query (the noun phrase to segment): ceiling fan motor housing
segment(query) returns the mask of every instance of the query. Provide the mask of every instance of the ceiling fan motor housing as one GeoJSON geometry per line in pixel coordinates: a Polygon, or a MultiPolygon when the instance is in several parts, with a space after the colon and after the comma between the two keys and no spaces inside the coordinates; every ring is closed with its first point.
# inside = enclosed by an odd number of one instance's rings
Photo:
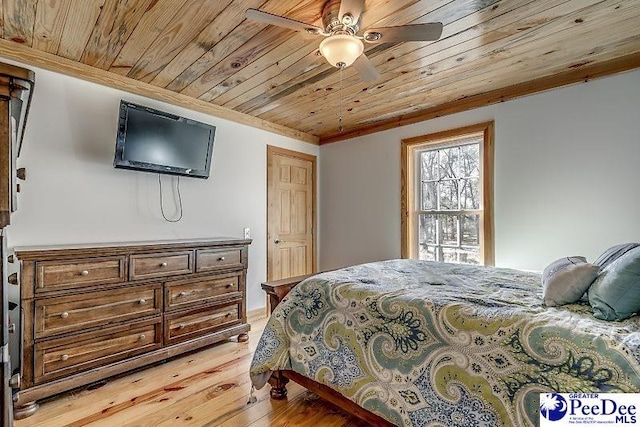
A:
{"type": "Polygon", "coordinates": [[[353,22],[353,16],[349,14],[345,14],[343,18],[344,23],[339,20],[339,13],[341,4],[341,0],[328,0],[324,6],[322,14],[322,20],[325,32],[330,33],[342,32],[342,33],[354,35],[359,31],[359,22],[353,22]]]}

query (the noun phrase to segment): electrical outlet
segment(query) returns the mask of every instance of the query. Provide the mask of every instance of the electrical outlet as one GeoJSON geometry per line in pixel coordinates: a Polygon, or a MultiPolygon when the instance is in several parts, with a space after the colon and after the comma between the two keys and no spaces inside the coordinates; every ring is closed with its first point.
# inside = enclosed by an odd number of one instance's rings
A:
{"type": "Polygon", "coordinates": [[[250,239],[251,237],[250,232],[250,228],[244,228],[244,238],[246,239],[250,239]]]}

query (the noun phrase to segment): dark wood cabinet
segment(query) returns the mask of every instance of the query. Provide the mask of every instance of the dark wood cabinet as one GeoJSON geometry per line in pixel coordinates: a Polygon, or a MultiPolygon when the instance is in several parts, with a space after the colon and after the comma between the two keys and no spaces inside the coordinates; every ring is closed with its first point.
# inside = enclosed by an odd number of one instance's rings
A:
{"type": "Polygon", "coordinates": [[[185,241],[128,243],[109,245],[52,246],[48,247],[15,248],[15,254],[20,263],[21,304],[24,315],[23,324],[22,383],[15,407],[16,419],[28,416],[37,409],[36,401],[58,393],[214,343],[237,335],[240,342],[247,341],[250,327],[246,317],[246,277],[249,240],[231,239],[204,239],[185,241]]]}
{"type": "Polygon", "coordinates": [[[0,310],[1,314],[0,333],[0,425],[12,426],[13,388],[17,388],[20,381],[20,374],[14,374],[13,364],[9,356],[9,333],[17,333],[17,310],[9,312],[8,284],[13,283],[13,276],[7,270],[6,234],[5,227],[10,224],[11,215],[17,208],[17,194],[20,190],[18,180],[26,180],[26,170],[17,167],[17,160],[20,150],[35,80],[33,71],[12,65],[0,63],[0,233],[1,258],[0,310]],[[12,315],[11,324],[7,322],[12,315]]]}
{"type": "Polygon", "coordinates": [[[0,229],[10,224],[10,216],[17,208],[17,193],[19,189],[18,179],[26,179],[26,170],[17,168],[17,158],[20,151],[28,112],[35,82],[35,76],[33,71],[7,64],[0,63],[0,229]]]}

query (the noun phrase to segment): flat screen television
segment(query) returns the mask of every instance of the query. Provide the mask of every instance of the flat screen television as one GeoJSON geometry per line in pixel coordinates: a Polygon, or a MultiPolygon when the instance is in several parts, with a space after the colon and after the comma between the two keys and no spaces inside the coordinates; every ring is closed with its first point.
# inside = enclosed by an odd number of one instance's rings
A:
{"type": "Polygon", "coordinates": [[[144,171],[202,178],[208,178],[209,174],[214,143],[215,126],[207,124],[121,100],[119,112],[118,128],[114,162],[114,167],[144,171]]]}

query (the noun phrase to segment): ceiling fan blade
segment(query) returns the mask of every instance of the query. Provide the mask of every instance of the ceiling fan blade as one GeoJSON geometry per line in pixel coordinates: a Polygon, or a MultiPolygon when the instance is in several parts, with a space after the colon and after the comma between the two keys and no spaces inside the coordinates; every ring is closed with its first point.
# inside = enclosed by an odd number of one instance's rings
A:
{"type": "Polygon", "coordinates": [[[295,20],[266,12],[256,9],[251,8],[246,10],[246,18],[256,21],[268,24],[291,29],[293,30],[300,31],[312,34],[323,34],[323,30],[316,26],[295,20]]]}
{"type": "Polygon", "coordinates": [[[387,43],[413,41],[431,41],[438,40],[442,34],[443,24],[439,22],[433,23],[414,24],[399,26],[374,28],[367,30],[364,34],[365,40],[372,42],[387,43]]]}
{"type": "Polygon", "coordinates": [[[340,6],[338,17],[341,23],[343,20],[343,16],[346,14],[350,14],[353,18],[353,24],[357,23],[359,20],[364,8],[364,0],[342,0],[340,6]]]}
{"type": "Polygon", "coordinates": [[[377,80],[381,75],[365,54],[363,52],[356,60],[353,64],[354,68],[364,82],[371,82],[377,80]]]}

